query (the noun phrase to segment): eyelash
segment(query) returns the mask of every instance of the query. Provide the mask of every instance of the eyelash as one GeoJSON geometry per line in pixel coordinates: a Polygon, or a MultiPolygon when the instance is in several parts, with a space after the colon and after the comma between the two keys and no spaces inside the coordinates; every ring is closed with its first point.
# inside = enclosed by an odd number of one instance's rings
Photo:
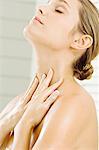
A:
{"type": "Polygon", "coordinates": [[[58,10],[55,9],[55,11],[59,13],[64,13],[62,11],[58,10]]]}
{"type": "MultiPolygon", "coordinates": [[[[62,11],[55,9],[55,11],[61,14],[64,13],[62,11]]],[[[50,0],[48,0],[47,4],[48,3],[49,5],[50,0]]]]}

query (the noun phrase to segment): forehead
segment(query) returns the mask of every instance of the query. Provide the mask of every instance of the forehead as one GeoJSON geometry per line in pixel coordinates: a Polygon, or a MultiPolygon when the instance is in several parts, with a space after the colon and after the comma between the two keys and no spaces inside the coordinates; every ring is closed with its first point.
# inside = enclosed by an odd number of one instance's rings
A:
{"type": "Polygon", "coordinates": [[[48,0],[48,2],[53,1],[64,2],[66,4],[68,4],[68,1],[64,0],[48,0]]]}
{"type": "Polygon", "coordinates": [[[80,4],[79,0],[48,0],[49,3],[54,3],[52,2],[58,3],[56,2],[60,3],[64,3],[62,4],[67,5],[67,7],[71,10],[76,11],[74,10],[78,11],[80,7],[80,5],[78,4],[80,4]],[[77,8],[78,8],[78,9],[77,10],[77,8]]]}
{"type": "Polygon", "coordinates": [[[49,2],[51,1],[55,1],[58,2],[56,1],[61,2],[70,3],[74,3],[78,1],[79,0],[46,0],[49,2]]]}

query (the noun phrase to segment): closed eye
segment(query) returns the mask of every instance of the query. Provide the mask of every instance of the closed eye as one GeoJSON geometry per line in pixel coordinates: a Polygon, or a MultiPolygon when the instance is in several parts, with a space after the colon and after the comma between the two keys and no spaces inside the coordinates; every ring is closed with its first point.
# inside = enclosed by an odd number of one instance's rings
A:
{"type": "Polygon", "coordinates": [[[63,13],[63,12],[59,10],[54,10],[59,13],[63,13]]]}

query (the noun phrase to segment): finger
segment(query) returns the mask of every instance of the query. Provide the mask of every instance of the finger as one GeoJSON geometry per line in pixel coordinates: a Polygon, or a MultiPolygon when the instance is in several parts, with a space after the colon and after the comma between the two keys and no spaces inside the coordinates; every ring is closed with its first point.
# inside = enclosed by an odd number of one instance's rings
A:
{"type": "Polygon", "coordinates": [[[46,74],[43,74],[41,78],[40,82],[34,94],[32,95],[35,96],[40,90],[41,86],[43,82],[46,77],[46,74]]]}
{"type": "Polygon", "coordinates": [[[53,73],[54,73],[52,68],[50,68],[50,69],[45,80],[44,81],[41,87],[41,92],[45,90],[49,85],[52,79],[53,75],[53,73]]]}
{"type": "Polygon", "coordinates": [[[45,90],[49,85],[51,81],[53,75],[53,71],[50,67],[50,69],[46,78],[45,77],[45,73],[42,80],[40,86],[37,87],[37,89],[34,94],[32,98],[33,100],[36,95],[37,97],[37,94],[39,94],[45,90]]]}
{"type": "Polygon", "coordinates": [[[31,85],[31,86],[25,94],[23,98],[23,100],[24,104],[28,103],[28,102],[31,98],[36,89],[39,82],[37,78],[36,76],[31,85]]]}
{"type": "MultiPolygon", "coordinates": [[[[55,91],[53,90],[55,90],[62,84],[63,80],[63,79],[62,77],[59,81],[49,87],[43,92],[41,94],[40,93],[38,97],[35,97],[38,99],[42,102],[51,94],[55,91]]],[[[35,99],[35,98],[34,97],[34,99],[35,99]]]]}
{"type": "Polygon", "coordinates": [[[46,77],[46,74],[43,74],[40,81],[38,88],[42,85],[43,82],[46,77]]]}
{"type": "Polygon", "coordinates": [[[36,77],[34,77],[29,85],[28,89],[27,87],[26,93],[28,93],[28,92],[34,83],[36,79],[38,79],[36,75],[34,76],[36,77]]]}
{"type": "Polygon", "coordinates": [[[50,107],[52,103],[56,101],[56,100],[60,94],[61,93],[57,90],[55,90],[46,100],[44,103],[44,104],[48,109],[50,107]]]}

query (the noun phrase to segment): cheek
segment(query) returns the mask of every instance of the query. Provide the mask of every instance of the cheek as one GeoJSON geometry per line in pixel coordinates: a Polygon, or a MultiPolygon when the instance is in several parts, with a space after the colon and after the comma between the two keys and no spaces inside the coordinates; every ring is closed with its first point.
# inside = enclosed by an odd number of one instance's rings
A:
{"type": "Polygon", "coordinates": [[[62,23],[62,20],[61,20],[56,23],[55,21],[53,24],[49,24],[48,28],[47,29],[47,35],[50,40],[52,43],[56,48],[56,49],[60,49],[61,48],[66,47],[66,45],[68,38],[69,25],[65,24],[67,23],[63,21],[62,23]]]}
{"type": "Polygon", "coordinates": [[[66,45],[66,36],[62,30],[63,29],[59,29],[57,26],[57,30],[55,27],[55,29],[51,29],[49,33],[48,34],[48,38],[50,42],[51,46],[53,46],[53,48],[59,50],[57,49],[62,49],[62,46],[63,48],[65,43],[66,45]]]}

